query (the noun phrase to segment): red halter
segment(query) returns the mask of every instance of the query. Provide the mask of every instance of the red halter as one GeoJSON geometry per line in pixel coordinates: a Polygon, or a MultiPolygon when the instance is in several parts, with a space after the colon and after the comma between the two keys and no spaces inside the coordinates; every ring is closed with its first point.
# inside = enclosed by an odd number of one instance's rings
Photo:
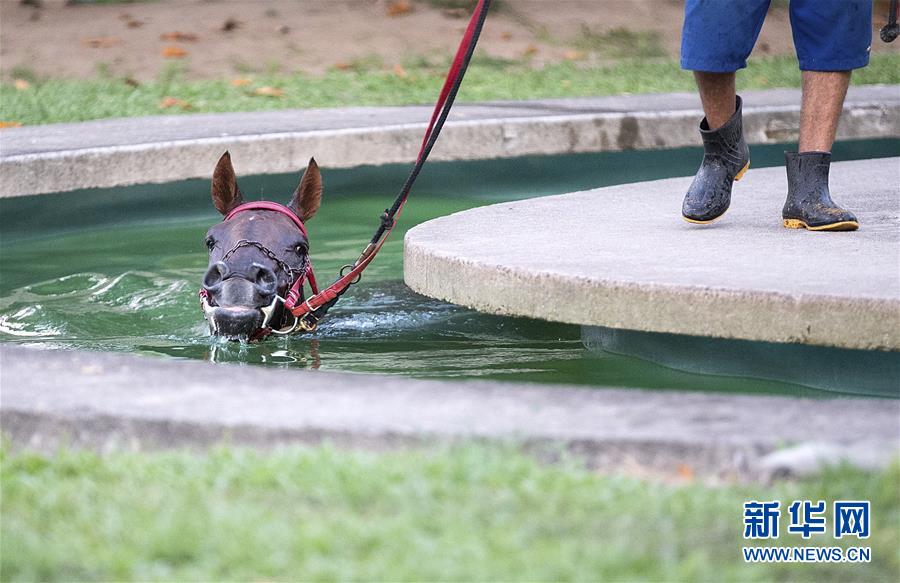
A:
{"type": "MultiPolygon", "coordinates": [[[[231,219],[236,215],[242,212],[252,210],[263,210],[276,212],[288,217],[300,231],[308,241],[308,233],[301,219],[289,208],[281,204],[269,201],[257,201],[242,204],[233,209],[224,217],[223,222],[231,219]]],[[[301,292],[304,282],[308,279],[313,295],[319,294],[311,259],[307,257],[306,269],[295,278],[290,284],[290,288],[284,299],[284,306],[289,312],[295,307],[301,296],[301,292]]],[[[266,327],[253,334],[252,339],[258,339],[263,338],[273,332],[271,328],[266,327]]],[[[205,289],[200,289],[201,305],[206,310],[205,304],[208,295],[205,289]]],[[[295,326],[299,323],[295,318],[295,326]]],[[[278,296],[272,303],[278,301],[278,296]]]]}

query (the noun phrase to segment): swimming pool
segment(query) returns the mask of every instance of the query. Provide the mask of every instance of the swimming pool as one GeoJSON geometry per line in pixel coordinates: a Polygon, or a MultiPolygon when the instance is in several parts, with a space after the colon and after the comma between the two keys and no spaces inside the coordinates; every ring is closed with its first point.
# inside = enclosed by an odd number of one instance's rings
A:
{"type": "MultiPolygon", "coordinates": [[[[680,370],[679,363],[608,354],[586,349],[580,326],[481,314],[415,294],[402,284],[402,236],[406,229],[425,220],[475,206],[516,199],[692,173],[700,156],[698,148],[470,162],[430,163],[417,184],[397,231],[364,277],[329,314],[316,335],[245,344],[221,342],[208,337],[196,294],[207,261],[202,237],[207,227],[220,218],[209,201],[209,183],[205,180],[64,193],[0,200],[2,243],[0,290],[0,340],[50,348],[135,352],[163,357],[438,378],[476,378],[573,384],[817,395],[823,392],[795,384],[758,378],[751,366],[713,375],[680,370]]],[[[322,209],[309,225],[313,256],[320,279],[325,283],[343,264],[355,258],[376,225],[379,214],[405,178],[408,166],[395,165],[323,171],[325,191],[322,209]]],[[[265,198],[285,202],[296,185],[297,174],[245,177],[239,181],[247,199],[265,198]]],[[[835,149],[836,159],[871,157],[896,152],[900,139],[841,143],[835,149]]],[[[754,146],[754,167],[782,164],[782,146],[754,146]]],[[[839,351],[828,358],[855,358],[854,351],[839,351]]]]}

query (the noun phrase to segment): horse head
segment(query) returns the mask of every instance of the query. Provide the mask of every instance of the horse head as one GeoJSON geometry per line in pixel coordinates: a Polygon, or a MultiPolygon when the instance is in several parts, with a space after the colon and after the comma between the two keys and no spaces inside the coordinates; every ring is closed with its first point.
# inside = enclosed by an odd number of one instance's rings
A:
{"type": "Polygon", "coordinates": [[[228,151],[219,160],[213,174],[211,192],[213,204],[226,219],[207,230],[206,243],[209,253],[209,265],[202,282],[204,311],[212,334],[232,340],[254,339],[267,326],[276,327],[285,318],[284,299],[292,286],[306,276],[309,265],[309,244],[303,224],[314,216],[321,204],[322,188],[321,176],[315,160],[311,159],[289,203],[284,207],[238,209],[244,203],[228,151]]]}

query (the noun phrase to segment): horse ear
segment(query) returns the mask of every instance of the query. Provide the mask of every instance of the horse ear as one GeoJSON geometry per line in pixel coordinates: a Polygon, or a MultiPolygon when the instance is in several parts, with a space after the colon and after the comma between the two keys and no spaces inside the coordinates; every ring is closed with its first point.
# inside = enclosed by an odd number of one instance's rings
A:
{"type": "Polygon", "coordinates": [[[216,208],[221,214],[226,215],[243,202],[242,194],[237,184],[236,177],[231,161],[230,154],[227,150],[220,158],[214,171],[211,188],[211,194],[213,202],[216,208]]]}
{"type": "Polygon", "coordinates": [[[298,186],[294,193],[288,206],[298,215],[303,222],[307,221],[315,215],[321,204],[322,190],[322,184],[321,175],[317,164],[314,158],[311,158],[298,186]]]}

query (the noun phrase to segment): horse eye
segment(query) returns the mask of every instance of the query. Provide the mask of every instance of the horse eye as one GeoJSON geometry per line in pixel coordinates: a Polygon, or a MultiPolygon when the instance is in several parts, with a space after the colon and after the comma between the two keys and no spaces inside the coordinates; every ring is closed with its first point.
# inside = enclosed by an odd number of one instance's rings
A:
{"type": "Polygon", "coordinates": [[[301,255],[307,252],[308,250],[307,246],[302,244],[296,244],[294,248],[294,252],[299,255],[301,255]]]}
{"type": "Polygon", "coordinates": [[[207,237],[205,241],[206,247],[207,245],[208,250],[212,251],[215,246],[215,240],[211,237],[207,237]]]}

